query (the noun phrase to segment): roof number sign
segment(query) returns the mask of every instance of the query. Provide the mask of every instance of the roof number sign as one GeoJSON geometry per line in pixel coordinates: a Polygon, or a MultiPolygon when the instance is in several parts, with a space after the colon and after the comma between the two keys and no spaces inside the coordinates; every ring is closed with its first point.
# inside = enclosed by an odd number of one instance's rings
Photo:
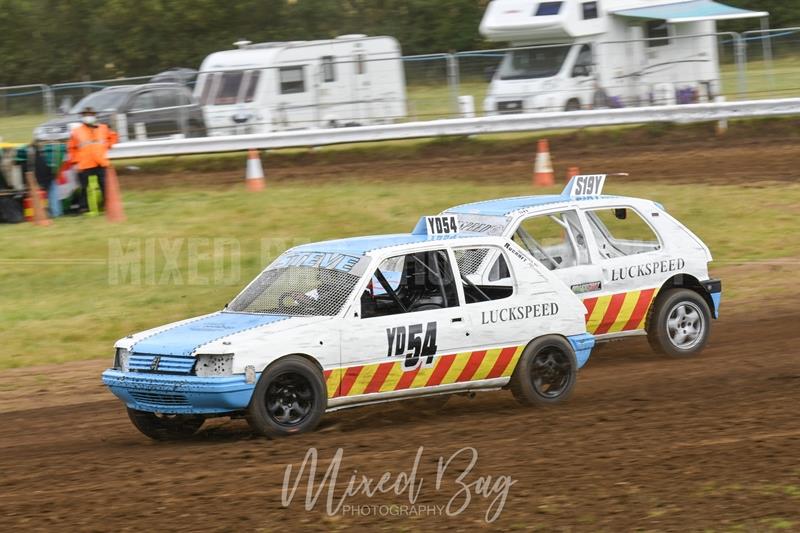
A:
{"type": "Polygon", "coordinates": [[[426,219],[427,231],[428,235],[441,235],[454,234],[458,233],[458,221],[456,216],[452,215],[441,215],[439,216],[427,216],[426,219]]]}
{"type": "Polygon", "coordinates": [[[583,196],[597,196],[601,195],[604,184],[606,178],[606,174],[596,174],[594,175],[576,175],[571,179],[564,192],[570,197],[583,196]]]}

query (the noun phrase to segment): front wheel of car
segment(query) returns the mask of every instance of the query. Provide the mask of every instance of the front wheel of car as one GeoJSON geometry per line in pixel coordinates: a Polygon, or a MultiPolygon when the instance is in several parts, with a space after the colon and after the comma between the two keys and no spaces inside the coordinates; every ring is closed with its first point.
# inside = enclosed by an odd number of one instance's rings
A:
{"type": "Polygon", "coordinates": [[[528,345],[521,356],[510,381],[510,388],[515,398],[524,405],[549,406],[565,401],[572,393],[576,382],[578,367],[576,358],[573,348],[566,339],[556,336],[547,336],[535,340],[528,345]]]}
{"type": "Polygon", "coordinates": [[[194,435],[200,428],[204,422],[205,418],[199,415],[163,414],[136,410],[127,408],[128,416],[135,427],[143,434],[151,439],[161,441],[186,439],[194,435]]]}
{"type": "Polygon", "coordinates": [[[655,352],[675,357],[689,357],[697,354],[705,347],[710,330],[711,315],[709,306],[703,297],[696,292],[689,289],[673,288],[660,293],[655,305],[651,312],[647,327],[648,342],[655,352]]]}
{"type": "Polygon", "coordinates": [[[327,407],[327,390],[321,372],[311,361],[299,356],[287,356],[270,365],[263,373],[256,387],[247,412],[248,423],[255,432],[268,437],[278,437],[301,433],[313,430],[319,422],[327,407]]]}

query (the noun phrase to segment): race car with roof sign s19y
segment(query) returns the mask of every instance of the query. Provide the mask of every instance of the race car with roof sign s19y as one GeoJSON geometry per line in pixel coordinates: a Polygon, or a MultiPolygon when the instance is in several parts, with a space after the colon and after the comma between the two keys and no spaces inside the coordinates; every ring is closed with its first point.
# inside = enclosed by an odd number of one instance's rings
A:
{"type": "MultiPolygon", "coordinates": [[[[666,211],[659,203],[645,199],[601,194],[607,175],[580,175],[572,178],[561,194],[517,197],[477,202],[453,207],[441,213],[459,217],[460,230],[509,238],[531,254],[582,299],[585,306],[587,331],[595,336],[598,342],[623,338],[632,335],[646,335],[654,351],[677,357],[691,356],[700,352],[708,341],[712,319],[718,318],[721,295],[721,281],[709,276],[708,265],[712,259],[709,249],[698,237],[666,211]]],[[[486,284],[501,278],[502,261],[490,253],[473,260],[474,271],[467,272],[486,284]]]]}

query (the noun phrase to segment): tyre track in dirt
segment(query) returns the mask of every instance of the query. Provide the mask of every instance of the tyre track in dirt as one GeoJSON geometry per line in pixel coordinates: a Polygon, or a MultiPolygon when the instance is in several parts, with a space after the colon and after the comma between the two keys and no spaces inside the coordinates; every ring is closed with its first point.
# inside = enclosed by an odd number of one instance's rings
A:
{"type": "MultiPolygon", "coordinates": [[[[319,432],[271,442],[253,437],[243,422],[217,423],[187,443],[152,443],[134,432],[119,403],[111,399],[72,405],[16,410],[0,414],[0,457],[3,510],[0,527],[138,529],[148,524],[170,529],[379,529],[383,528],[466,529],[482,525],[487,503],[477,496],[465,513],[453,518],[326,516],[322,502],[312,511],[304,511],[299,497],[289,508],[281,508],[281,488],[286,464],[300,464],[309,446],[319,449],[321,470],[341,446],[344,451],[340,493],[353,467],[377,479],[385,471],[409,471],[419,445],[425,447],[418,475],[424,480],[418,504],[444,504],[457,492],[453,475],[446,478],[441,491],[435,491],[436,461],[470,445],[479,450],[476,471],[482,475],[510,475],[516,480],[496,526],[595,531],[640,527],[655,530],[690,530],[744,523],[760,530],[772,519],[798,519],[798,496],[792,487],[800,486],[800,423],[797,419],[800,378],[795,339],[783,336],[800,320],[800,310],[763,311],[724,316],[714,331],[709,349],[698,359],[666,360],[650,353],[642,339],[606,345],[581,374],[576,395],[570,403],[551,410],[532,410],[517,406],[506,391],[480,394],[475,400],[457,397],[438,415],[411,412],[401,403],[328,414],[319,432]]],[[[353,504],[408,504],[406,496],[354,497],[353,504]]],[[[82,380],[97,380],[96,372],[82,380]]]]}

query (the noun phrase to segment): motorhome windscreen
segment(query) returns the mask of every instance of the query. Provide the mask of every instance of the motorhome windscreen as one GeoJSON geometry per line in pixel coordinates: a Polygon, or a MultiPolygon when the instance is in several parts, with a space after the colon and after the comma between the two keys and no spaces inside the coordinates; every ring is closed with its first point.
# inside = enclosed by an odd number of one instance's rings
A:
{"type": "Polygon", "coordinates": [[[555,76],[560,70],[570,49],[570,45],[557,46],[527,49],[518,49],[508,51],[502,61],[498,73],[500,80],[545,78],[555,76]]]}

